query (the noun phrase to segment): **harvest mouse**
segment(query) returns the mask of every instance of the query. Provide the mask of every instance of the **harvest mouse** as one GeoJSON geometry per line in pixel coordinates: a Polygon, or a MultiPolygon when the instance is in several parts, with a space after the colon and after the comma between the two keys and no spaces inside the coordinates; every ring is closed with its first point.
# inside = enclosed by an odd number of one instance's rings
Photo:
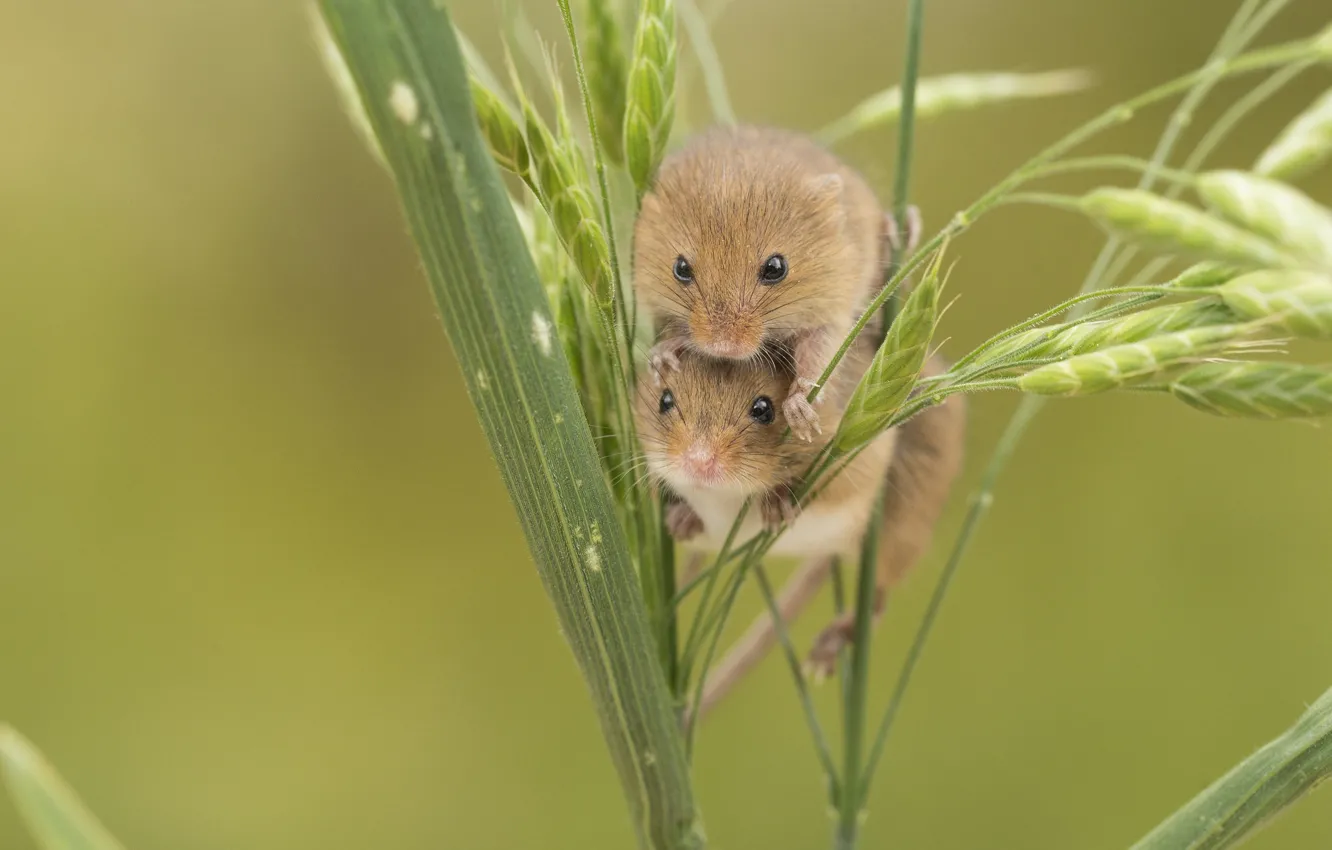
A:
{"type": "MultiPolygon", "coordinates": [[[[877,580],[877,615],[885,588],[902,576],[923,552],[961,462],[965,412],[959,395],[875,439],[805,507],[794,505],[791,495],[824,441],[808,443],[783,438],[787,417],[776,401],[791,379],[791,372],[759,360],[716,360],[686,349],[663,386],[657,387],[649,375],[641,379],[634,415],[649,471],[670,489],[667,524],[672,534],[711,551],[719,550],[746,499],[756,498],[758,511],[749,510],[735,540],[744,541],[762,528],[787,527],[771,550],[772,554],[816,557],[856,553],[880,488],[887,481],[877,580]]],[[[838,372],[829,386],[829,407],[837,420],[873,350],[873,340],[861,337],[848,353],[846,370],[838,372]]],[[[838,650],[851,638],[850,622],[841,617],[820,635],[810,659],[820,672],[830,668],[838,650]]],[[[941,372],[940,363],[931,360],[926,373],[941,372]]]]}
{"type": "MultiPolygon", "coordinates": [[[[794,373],[788,386],[773,395],[794,435],[808,442],[821,428],[818,414],[805,398],[882,281],[887,243],[898,240],[891,216],[885,216],[872,190],[858,174],[808,138],[785,131],[742,127],[716,129],[702,134],[663,162],[652,191],[644,197],[635,230],[634,285],[658,324],[659,340],[650,353],[652,373],[665,383],[687,349],[721,359],[751,361],[766,351],[789,352],[794,373]]],[[[918,217],[913,210],[910,243],[918,237],[918,217]]]]}

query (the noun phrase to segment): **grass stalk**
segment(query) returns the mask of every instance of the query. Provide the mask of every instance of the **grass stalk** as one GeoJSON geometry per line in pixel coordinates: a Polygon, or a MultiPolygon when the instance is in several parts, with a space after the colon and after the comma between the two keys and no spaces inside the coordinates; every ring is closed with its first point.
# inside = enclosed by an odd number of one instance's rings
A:
{"type": "Polygon", "coordinates": [[[902,85],[902,104],[898,138],[898,152],[894,188],[894,215],[900,232],[905,233],[909,203],[914,147],[915,110],[923,30],[924,0],[909,0],[905,67],[902,85]]]}
{"type": "Polygon", "coordinates": [[[590,690],[641,847],[653,850],[697,850],[705,845],[683,742],[628,546],[562,347],[533,332],[535,326],[551,326],[550,308],[505,189],[477,125],[466,72],[447,11],[431,0],[323,0],[324,17],[349,66],[394,179],[443,322],[547,592],[590,690]]]}
{"type": "MultiPolygon", "coordinates": [[[[837,802],[838,813],[834,843],[835,850],[852,850],[856,847],[865,797],[862,767],[866,753],[864,748],[869,684],[869,662],[871,650],[871,635],[875,604],[878,545],[882,522],[870,522],[862,543],[857,583],[855,629],[850,649],[850,674],[844,708],[844,753],[842,767],[842,793],[837,802]]],[[[882,517],[884,495],[881,487],[871,516],[882,517]]]]}
{"type": "Polygon", "coordinates": [[[830,799],[837,801],[841,795],[841,786],[826,735],[816,712],[798,654],[791,639],[784,617],[772,590],[765,568],[760,563],[754,567],[753,572],[761,594],[767,607],[785,659],[795,681],[803,713],[816,747],[829,787],[830,799]]]}
{"type": "Polygon", "coordinates": [[[733,126],[737,123],[737,118],[730,100],[729,93],[721,60],[711,36],[709,21],[699,8],[695,0],[677,0],[677,10],[693,48],[704,83],[714,122],[722,125],[733,126]]]}

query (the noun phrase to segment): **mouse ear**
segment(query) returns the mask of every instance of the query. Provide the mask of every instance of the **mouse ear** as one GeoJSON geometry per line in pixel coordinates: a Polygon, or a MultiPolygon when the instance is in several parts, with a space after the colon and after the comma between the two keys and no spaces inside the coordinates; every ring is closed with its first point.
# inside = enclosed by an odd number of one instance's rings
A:
{"type": "Polygon", "coordinates": [[[844,185],[843,177],[836,173],[826,173],[814,179],[813,184],[813,190],[822,198],[834,202],[840,200],[844,185]]]}
{"type": "Polygon", "coordinates": [[[640,204],[640,217],[646,215],[657,215],[660,211],[660,206],[661,202],[655,192],[651,191],[643,195],[640,204]]]}

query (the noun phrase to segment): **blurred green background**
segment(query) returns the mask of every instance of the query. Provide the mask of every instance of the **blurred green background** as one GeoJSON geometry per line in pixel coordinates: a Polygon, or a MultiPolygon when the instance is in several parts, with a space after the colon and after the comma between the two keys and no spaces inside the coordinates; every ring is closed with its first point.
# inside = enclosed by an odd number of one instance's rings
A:
{"type": "MultiPolygon", "coordinates": [[[[0,2],[0,715],[41,745],[129,848],[627,848],[632,832],[582,684],[554,623],[437,323],[390,186],[345,122],[313,50],[301,2],[0,2]]],[[[867,848],[1121,848],[1294,718],[1332,679],[1328,505],[1329,435],[1313,427],[1215,421],[1166,400],[1127,396],[1051,404],[1016,458],[939,624],[872,795],[867,848]]],[[[1090,67],[1101,85],[1081,96],[944,119],[920,128],[915,188],[928,225],[937,226],[1044,143],[1111,103],[1201,63],[1236,2],[1217,0],[930,0],[924,71],[1090,67]]],[[[738,111],[747,119],[813,130],[899,76],[903,0],[734,0],[716,28],[738,111]]],[[[717,847],[825,847],[830,829],[815,760],[784,667],[767,663],[702,730],[696,777],[708,829],[717,847]]],[[[1075,290],[1101,239],[1088,224],[1059,213],[1015,208],[985,221],[956,246],[948,350],[954,353],[1075,290]]],[[[895,602],[876,645],[877,705],[940,566],[936,551],[895,602]]],[[[1330,80],[1319,70],[1256,115],[1221,158],[1241,166],[1330,80]]],[[[1268,850],[1325,846],[1332,840],[1332,796],[1324,791],[1253,843],[1268,850]]],[[[952,539],[966,494],[1015,400],[991,396],[974,404],[970,470],[940,535],[952,539]]],[[[451,3],[458,21],[495,60],[502,10],[488,0],[451,3]]],[[[846,153],[887,191],[894,137],[886,130],[850,144],[846,153]]],[[[1296,0],[1269,38],[1302,36],[1327,22],[1321,2],[1296,0]]],[[[1149,151],[1164,112],[1107,138],[1098,150],[1149,151]]],[[[0,847],[32,847],[7,803],[0,803],[0,847]]],[[[561,43],[552,2],[530,2],[533,20],[549,41],[561,43]]],[[[685,112],[697,124],[707,116],[695,73],[685,112]]],[[[824,607],[797,629],[803,644],[827,615],[824,607]]],[[[1332,173],[1309,187],[1332,202],[1332,173]]]]}

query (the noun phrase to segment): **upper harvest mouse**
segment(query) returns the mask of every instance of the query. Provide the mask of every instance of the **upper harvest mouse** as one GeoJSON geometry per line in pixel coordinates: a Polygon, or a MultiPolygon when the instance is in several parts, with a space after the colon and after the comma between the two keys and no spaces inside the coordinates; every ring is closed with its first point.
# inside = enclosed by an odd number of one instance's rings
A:
{"type": "Polygon", "coordinates": [[[750,360],[766,350],[790,353],[795,379],[775,397],[795,435],[807,441],[820,429],[819,416],[805,398],[865,306],[882,282],[887,240],[895,237],[873,192],[859,175],[810,139],[783,131],[743,127],[715,129],[697,137],[663,163],[652,191],[644,197],[635,232],[634,283],[640,299],[655,317],[660,336],[651,356],[653,373],[663,379],[677,366],[680,353],[688,348],[715,358],[750,360]]]}

